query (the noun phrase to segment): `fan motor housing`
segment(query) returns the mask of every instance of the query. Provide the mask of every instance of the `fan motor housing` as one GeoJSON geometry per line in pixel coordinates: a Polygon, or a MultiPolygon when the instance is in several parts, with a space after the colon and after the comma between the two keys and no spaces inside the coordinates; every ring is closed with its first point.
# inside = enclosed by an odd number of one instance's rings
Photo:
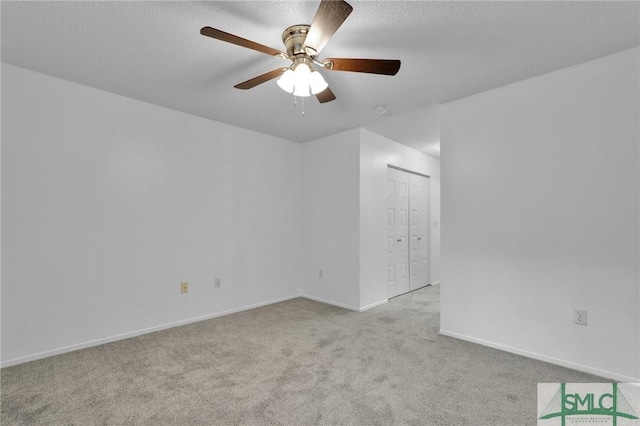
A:
{"type": "Polygon", "coordinates": [[[300,55],[306,55],[306,53],[303,46],[310,27],[309,25],[303,25],[301,24],[288,27],[282,34],[282,39],[289,57],[293,58],[300,55]]]}

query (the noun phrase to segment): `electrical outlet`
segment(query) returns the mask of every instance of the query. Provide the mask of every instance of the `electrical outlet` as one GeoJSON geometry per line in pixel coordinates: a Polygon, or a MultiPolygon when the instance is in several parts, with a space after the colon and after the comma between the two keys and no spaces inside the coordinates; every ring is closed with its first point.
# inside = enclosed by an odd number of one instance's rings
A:
{"type": "Polygon", "coordinates": [[[221,279],[219,278],[215,278],[215,288],[220,288],[221,286],[221,279]]]}
{"type": "Polygon", "coordinates": [[[183,282],[180,284],[181,292],[182,293],[188,293],[188,282],[183,282]]]}
{"type": "Polygon", "coordinates": [[[324,270],[320,269],[318,271],[318,276],[319,278],[323,278],[323,271],[324,270]]]}
{"type": "Polygon", "coordinates": [[[579,310],[575,309],[574,312],[574,323],[577,324],[583,325],[587,325],[587,311],[585,310],[579,310]]]}

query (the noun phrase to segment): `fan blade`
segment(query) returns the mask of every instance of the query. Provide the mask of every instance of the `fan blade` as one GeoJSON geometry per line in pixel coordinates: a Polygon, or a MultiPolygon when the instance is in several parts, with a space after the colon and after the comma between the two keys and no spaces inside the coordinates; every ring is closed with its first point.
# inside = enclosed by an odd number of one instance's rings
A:
{"type": "Polygon", "coordinates": [[[257,43],[211,27],[203,27],[200,32],[203,35],[217,39],[240,46],[244,47],[273,56],[283,56],[288,56],[282,52],[264,45],[257,43]]]}
{"type": "Polygon", "coordinates": [[[308,52],[311,56],[315,56],[320,52],[351,12],[353,8],[349,4],[342,0],[322,0],[317,11],[304,42],[304,47],[312,48],[314,52],[308,52]]]}
{"type": "Polygon", "coordinates": [[[346,71],[368,73],[390,75],[394,75],[400,70],[401,60],[367,59],[334,58],[328,58],[323,61],[323,64],[327,64],[326,69],[337,71],[346,71]]]}
{"type": "Polygon", "coordinates": [[[336,99],[335,95],[333,93],[329,87],[328,86],[325,90],[315,95],[320,103],[324,103],[332,101],[336,99]]]}
{"type": "Polygon", "coordinates": [[[238,84],[233,87],[244,90],[252,88],[258,85],[266,82],[280,76],[285,71],[289,68],[283,67],[271,71],[238,84]]]}

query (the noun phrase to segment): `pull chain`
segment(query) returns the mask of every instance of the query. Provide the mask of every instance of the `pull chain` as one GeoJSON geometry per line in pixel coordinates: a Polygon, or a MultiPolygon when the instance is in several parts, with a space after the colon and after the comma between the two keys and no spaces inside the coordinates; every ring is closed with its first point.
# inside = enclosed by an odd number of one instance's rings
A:
{"type": "MultiPolygon", "coordinates": [[[[301,116],[303,117],[305,116],[304,105],[304,97],[300,97],[301,101],[301,116]]],[[[293,104],[295,108],[298,104],[298,96],[297,98],[294,94],[294,100],[293,104]]]]}

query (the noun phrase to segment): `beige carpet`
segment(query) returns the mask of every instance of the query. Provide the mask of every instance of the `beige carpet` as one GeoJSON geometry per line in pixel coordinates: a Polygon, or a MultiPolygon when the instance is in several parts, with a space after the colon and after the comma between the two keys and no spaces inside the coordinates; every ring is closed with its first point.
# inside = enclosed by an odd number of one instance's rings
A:
{"type": "Polygon", "coordinates": [[[536,383],[541,382],[600,382],[600,378],[439,335],[439,287],[427,287],[394,299],[389,303],[369,311],[358,313],[304,299],[296,299],[240,313],[3,369],[1,373],[1,425],[410,425],[536,425],[536,383]]]}

